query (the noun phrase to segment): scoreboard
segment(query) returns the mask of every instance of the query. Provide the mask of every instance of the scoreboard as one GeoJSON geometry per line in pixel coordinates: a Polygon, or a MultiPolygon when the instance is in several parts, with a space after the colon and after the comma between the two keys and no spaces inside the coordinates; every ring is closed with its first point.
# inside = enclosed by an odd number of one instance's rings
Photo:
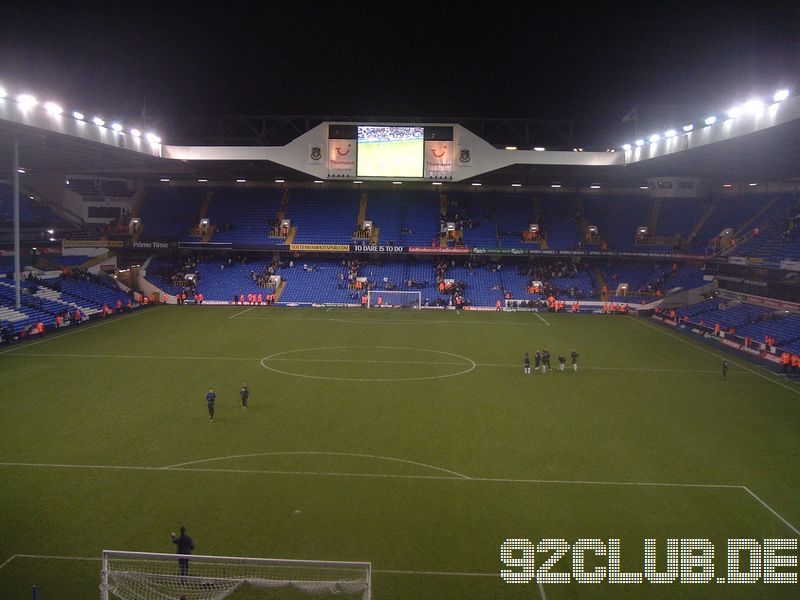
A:
{"type": "Polygon", "coordinates": [[[385,179],[453,179],[453,126],[388,125],[370,124],[340,125],[330,124],[328,134],[328,167],[329,177],[385,179]]]}

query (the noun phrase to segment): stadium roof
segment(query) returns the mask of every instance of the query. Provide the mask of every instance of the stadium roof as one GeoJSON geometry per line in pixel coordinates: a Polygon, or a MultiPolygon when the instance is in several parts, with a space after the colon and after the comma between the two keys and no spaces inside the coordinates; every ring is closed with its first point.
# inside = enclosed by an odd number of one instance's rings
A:
{"type": "MultiPolygon", "coordinates": [[[[584,156],[571,156],[567,153],[542,153],[563,156],[571,160],[554,158],[547,164],[514,164],[474,177],[484,183],[503,185],[514,182],[530,185],[545,185],[557,181],[567,186],[597,183],[618,187],[637,185],[648,177],[670,175],[697,176],[726,181],[765,180],[800,180],[800,119],[791,119],[779,124],[736,137],[636,162],[624,160],[620,151],[616,157],[599,156],[617,164],[603,167],[591,166],[590,156],[603,153],[585,153],[586,164],[572,164],[584,156]]],[[[271,160],[257,160],[252,158],[219,160],[177,160],[160,157],[161,150],[127,147],[111,138],[104,139],[68,131],[64,126],[46,128],[0,118],[0,178],[10,175],[12,139],[20,140],[21,167],[29,171],[58,172],[68,175],[107,176],[153,179],[168,177],[176,180],[202,178],[232,181],[239,178],[270,181],[276,178],[298,181],[311,181],[313,176],[271,160]]],[[[243,153],[257,153],[258,148],[242,148],[243,153]]],[[[164,146],[171,151],[182,147],[164,146]]],[[[795,109],[800,102],[794,98],[795,109]]]]}

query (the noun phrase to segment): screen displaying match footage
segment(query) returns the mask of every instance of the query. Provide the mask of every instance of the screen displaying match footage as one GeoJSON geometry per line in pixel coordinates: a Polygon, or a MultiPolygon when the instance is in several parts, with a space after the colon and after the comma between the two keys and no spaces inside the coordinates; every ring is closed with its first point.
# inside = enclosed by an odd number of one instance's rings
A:
{"type": "Polygon", "coordinates": [[[417,178],[423,177],[424,149],[424,128],[412,126],[371,126],[358,126],[357,131],[357,173],[358,177],[417,178]]]}

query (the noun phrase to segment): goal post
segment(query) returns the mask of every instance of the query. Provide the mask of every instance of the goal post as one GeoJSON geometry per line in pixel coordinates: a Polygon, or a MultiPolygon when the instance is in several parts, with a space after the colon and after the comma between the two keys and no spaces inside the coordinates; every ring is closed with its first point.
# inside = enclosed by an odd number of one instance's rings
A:
{"type": "MultiPolygon", "coordinates": [[[[278,590],[285,588],[323,597],[334,594],[340,598],[364,600],[371,600],[371,562],[346,562],[171,554],[103,550],[100,592],[102,600],[223,600],[240,590],[263,590],[263,597],[279,598],[278,590]]],[[[255,594],[248,594],[246,598],[252,598],[255,594]]]]}
{"type": "Polygon", "coordinates": [[[413,308],[417,309],[421,308],[422,300],[422,294],[420,291],[376,290],[368,290],[367,295],[368,300],[367,305],[368,308],[413,308]]]}

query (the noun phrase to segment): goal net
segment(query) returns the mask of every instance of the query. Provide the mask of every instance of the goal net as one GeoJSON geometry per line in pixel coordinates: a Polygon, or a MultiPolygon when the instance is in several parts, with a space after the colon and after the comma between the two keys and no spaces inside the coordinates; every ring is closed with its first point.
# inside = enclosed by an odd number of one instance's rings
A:
{"type": "Polygon", "coordinates": [[[377,290],[370,290],[367,292],[368,298],[367,308],[379,307],[386,308],[414,308],[419,309],[421,306],[421,291],[399,291],[377,290]]]}
{"type": "Polygon", "coordinates": [[[247,598],[295,598],[308,594],[322,595],[335,594],[342,599],[371,600],[371,563],[312,561],[170,554],[114,551],[104,550],[102,558],[101,589],[103,600],[212,600],[247,598]],[[285,590],[287,595],[280,595],[279,590],[285,590]]]}

